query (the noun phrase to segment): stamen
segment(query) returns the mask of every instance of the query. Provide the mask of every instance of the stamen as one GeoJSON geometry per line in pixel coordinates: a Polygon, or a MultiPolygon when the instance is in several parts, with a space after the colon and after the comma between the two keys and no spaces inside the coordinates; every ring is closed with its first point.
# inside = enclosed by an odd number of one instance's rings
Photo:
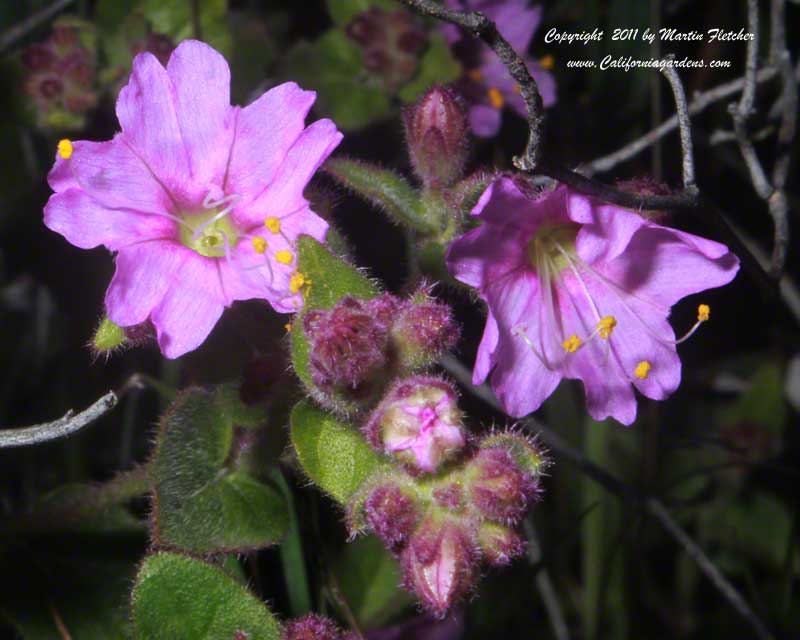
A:
{"type": "Polygon", "coordinates": [[[293,255],[290,251],[286,250],[282,250],[275,253],[275,259],[280,263],[287,265],[291,264],[293,260],[293,255]]]}
{"type": "Polygon", "coordinates": [[[472,69],[466,72],[467,77],[475,82],[483,82],[483,75],[481,71],[477,69],[472,69]]]}
{"type": "Polygon", "coordinates": [[[533,343],[527,335],[526,330],[526,324],[520,324],[513,328],[511,332],[512,336],[518,337],[522,338],[525,343],[530,349],[541,363],[549,370],[554,370],[545,360],[535,347],[533,343]]]}
{"type": "Polygon", "coordinates": [[[281,225],[280,221],[277,217],[271,216],[266,218],[264,225],[270,232],[274,234],[278,234],[281,229],[281,225]]]}
{"type": "Polygon", "coordinates": [[[297,293],[307,284],[307,280],[303,274],[299,272],[295,272],[290,278],[289,286],[292,293],[297,293]]]}
{"type": "Polygon", "coordinates": [[[647,379],[648,375],[652,368],[651,362],[644,360],[638,363],[634,370],[634,375],[638,378],[642,380],[647,379]]]}
{"type": "Polygon", "coordinates": [[[60,139],[57,145],[58,155],[64,159],[69,159],[73,153],[74,147],[72,142],[68,139],[60,139]]]}
{"type": "Polygon", "coordinates": [[[225,204],[229,205],[197,228],[192,235],[192,239],[196,241],[205,231],[208,228],[226,216],[232,211],[241,197],[237,194],[231,194],[223,197],[217,201],[211,200],[211,192],[209,192],[204,199],[203,203],[203,207],[207,209],[213,209],[225,204]]]}
{"type": "Polygon", "coordinates": [[[495,87],[488,88],[487,95],[490,103],[493,108],[497,109],[501,109],[504,105],[505,101],[500,91],[495,87]]]}
{"type": "Polygon", "coordinates": [[[609,339],[610,336],[617,324],[616,318],[613,316],[606,316],[601,318],[597,325],[596,331],[602,339],[609,339]]]}
{"type": "Polygon", "coordinates": [[[681,338],[675,341],[675,344],[680,344],[690,338],[699,328],[703,323],[709,320],[710,316],[710,306],[706,304],[700,304],[698,307],[697,321],[689,331],[681,338]]]}
{"type": "Polygon", "coordinates": [[[575,333],[562,343],[563,348],[569,353],[574,353],[582,346],[583,342],[575,333]]]}
{"type": "Polygon", "coordinates": [[[538,62],[539,66],[546,70],[552,70],[554,66],[554,58],[552,55],[548,54],[539,59],[538,62]]]}
{"type": "Polygon", "coordinates": [[[268,245],[267,241],[263,238],[258,236],[254,236],[251,241],[254,249],[256,253],[260,254],[264,254],[266,250],[268,245]]]}
{"type": "Polygon", "coordinates": [[[292,327],[291,323],[288,323],[284,325],[284,327],[287,333],[291,333],[292,329],[292,327]]]}

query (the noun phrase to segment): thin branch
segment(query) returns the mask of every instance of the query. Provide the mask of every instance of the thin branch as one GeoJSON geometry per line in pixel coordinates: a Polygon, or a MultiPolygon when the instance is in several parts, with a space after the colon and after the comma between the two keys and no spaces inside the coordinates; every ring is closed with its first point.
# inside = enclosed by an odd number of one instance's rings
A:
{"type": "Polygon", "coordinates": [[[526,105],[527,119],[529,131],[527,144],[522,156],[513,159],[514,165],[519,170],[529,172],[537,168],[541,155],[541,146],[543,123],[543,103],[538,87],[521,57],[510,45],[498,30],[495,23],[479,12],[461,12],[449,9],[431,0],[399,0],[404,4],[420,14],[433,17],[460,27],[480,38],[496,53],[520,88],[520,93],[526,105]]]}
{"type": "MultiPolygon", "coordinates": [[[[676,113],[678,121],[682,151],[683,186],[685,191],[696,194],[697,190],[695,178],[694,159],[691,132],[691,125],[684,88],[676,70],[672,65],[662,66],[660,70],[667,79],[672,89],[676,106],[676,113]]],[[[675,56],[668,56],[671,61],[675,56]]]]}
{"type": "Polygon", "coordinates": [[[62,419],[51,422],[20,428],[0,430],[0,448],[27,446],[59,439],[73,434],[106,414],[117,404],[118,398],[114,392],[110,392],[98,400],[84,411],[75,415],[71,409],[62,419]]]}
{"type": "Polygon", "coordinates": [[[4,53],[32,31],[49,20],[73,2],[75,0],[57,0],[56,2],[32,15],[27,18],[18,24],[6,30],[0,37],[0,54],[4,53]]]}
{"type": "MultiPolygon", "coordinates": [[[[655,518],[668,534],[679,543],[726,600],[752,627],[760,640],[775,638],[731,582],[725,577],[704,552],[672,518],[659,499],[646,495],[629,486],[593,462],[580,451],[570,446],[556,433],[534,418],[528,417],[520,422],[524,427],[539,435],[552,452],[576,465],[583,473],[597,482],[611,493],[630,503],[633,507],[643,510],[655,518]]],[[[502,412],[502,407],[486,385],[474,386],[471,382],[471,376],[467,368],[455,358],[447,355],[439,362],[464,388],[496,410],[502,412]]]]}
{"type": "Polygon", "coordinates": [[[756,91],[757,61],[760,37],[759,28],[759,13],[758,0],[748,0],[748,33],[752,35],[752,39],[748,40],[746,51],[745,82],[744,88],[739,103],[738,109],[742,117],[746,119],[752,114],[756,91]]]}

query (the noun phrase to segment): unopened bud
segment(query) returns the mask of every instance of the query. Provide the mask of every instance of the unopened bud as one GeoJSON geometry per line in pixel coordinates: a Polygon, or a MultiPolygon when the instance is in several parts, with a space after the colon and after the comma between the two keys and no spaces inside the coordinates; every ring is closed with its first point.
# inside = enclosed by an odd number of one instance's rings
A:
{"type": "Polygon", "coordinates": [[[390,550],[397,550],[404,545],[416,526],[419,516],[415,499],[411,492],[395,484],[387,483],[380,485],[371,491],[364,504],[364,508],[367,522],[374,532],[390,550]]]}
{"type": "Polygon", "coordinates": [[[460,524],[453,520],[438,521],[433,519],[427,519],[413,535],[401,557],[405,587],[416,593],[426,608],[439,617],[443,617],[451,606],[471,588],[475,578],[478,556],[468,531],[460,524]]]}
{"type": "Polygon", "coordinates": [[[515,558],[524,553],[526,546],[524,539],[515,531],[509,527],[491,522],[483,522],[478,529],[478,543],[482,550],[484,559],[492,566],[506,566],[515,558]]]}
{"type": "Polygon", "coordinates": [[[484,517],[496,521],[511,524],[517,523],[525,513],[527,506],[539,496],[540,488],[538,478],[522,470],[508,451],[501,447],[481,449],[469,463],[466,470],[468,486],[469,501],[484,517]]]}
{"type": "Polygon", "coordinates": [[[392,327],[392,337],[396,346],[400,365],[409,370],[424,368],[430,366],[449,350],[453,348],[459,339],[459,327],[449,306],[429,298],[423,293],[406,302],[400,310],[392,327]]]}
{"type": "Polygon", "coordinates": [[[425,93],[416,104],[409,107],[403,112],[403,116],[410,158],[415,171],[426,186],[442,188],[452,184],[461,177],[468,150],[467,138],[468,122],[464,108],[452,92],[442,86],[434,86],[425,93]]]}
{"type": "Polygon", "coordinates": [[[285,626],[281,636],[281,640],[343,640],[342,632],[336,624],[328,618],[317,614],[309,614],[301,618],[289,621],[285,626]]]}
{"type": "Polygon", "coordinates": [[[382,402],[373,412],[364,427],[364,434],[374,448],[391,454],[413,469],[428,472],[435,472],[441,464],[457,455],[464,447],[466,440],[460,412],[457,405],[457,397],[452,385],[438,378],[421,376],[400,381],[391,388],[382,402]]]}
{"type": "Polygon", "coordinates": [[[94,351],[97,355],[105,355],[110,353],[125,346],[127,342],[127,338],[124,329],[112,321],[108,317],[104,317],[101,321],[92,339],[91,346],[94,351]]]}

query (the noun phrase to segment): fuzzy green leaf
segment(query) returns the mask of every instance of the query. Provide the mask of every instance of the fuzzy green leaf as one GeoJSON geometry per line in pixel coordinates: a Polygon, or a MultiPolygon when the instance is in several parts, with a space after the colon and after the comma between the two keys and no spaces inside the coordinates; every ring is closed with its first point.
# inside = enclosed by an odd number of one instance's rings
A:
{"type": "Polygon", "coordinates": [[[201,553],[207,553],[258,548],[274,544],[282,537],[288,526],[288,510],[284,499],[279,491],[240,472],[232,473],[225,467],[233,440],[233,428],[231,414],[215,393],[195,388],[184,392],[176,401],[163,419],[155,454],[151,464],[151,478],[155,488],[153,516],[153,538],[158,543],[201,553]]]}
{"type": "Polygon", "coordinates": [[[362,162],[343,158],[334,158],[327,162],[324,169],[344,186],[385,212],[391,219],[397,223],[423,233],[431,233],[437,230],[435,223],[426,217],[417,192],[407,183],[403,177],[392,171],[362,162]]]}
{"type": "Polygon", "coordinates": [[[341,503],[346,503],[362,484],[381,464],[381,459],[368,445],[358,431],[350,425],[344,424],[331,415],[307,401],[302,401],[294,407],[291,416],[291,439],[301,465],[308,477],[324,491],[341,503]]]}
{"type": "Polygon", "coordinates": [[[227,0],[196,0],[196,2],[165,2],[161,0],[142,0],[141,9],[143,14],[152,24],[155,31],[168,35],[177,43],[185,39],[196,37],[192,12],[194,3],[197,7],[199,24],[203,40],[225,55],[229,53],[231,46],[231,40],[227,22],[228,4],[227,0]]]}
{"type": "Polygon", "coordinates": [[[156,640],[166,638],[173,640],[210,640],[244,638],[251,640],[277,640],[280,636],[280,626],[267,608],[244,587],[219,568],[195,559],[171,553],[160,553],[146,559],[140,571],[133,592],[133,619],[137,637],[141,640],[156,640]]]}
{"type": "Polygon", "coordinates": [[[333,22],[338,26],[345,26],[357,15],[367,10],[372,7],[377,7],[387,9],[397,9],[394,0],[327,0],[327,8],[333,22]]]}

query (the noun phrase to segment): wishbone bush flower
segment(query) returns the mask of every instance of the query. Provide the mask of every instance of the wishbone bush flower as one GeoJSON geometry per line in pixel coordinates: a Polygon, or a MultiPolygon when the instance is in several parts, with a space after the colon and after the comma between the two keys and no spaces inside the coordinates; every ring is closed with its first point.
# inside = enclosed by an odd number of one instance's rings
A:
{"type": "Polygon", "coordinates": [[[739,260],[722,244],[657,224],[630,210],[601,202],[563,186],[533,197],[524,194],[510,178],[498,178],[484,193],[472,213],[481,218],[483,224],[452,242],[447,257],[448,267],[457,279],[478,289],[490,309],[473,372],[474,384],[488,378],[507,413],[518,418],[538,408],[564,378],[583,380],[589,414],[598,421],[610,416],[627,425],[637,417],[634,387],[650,399],[663,400],[680,385],[681,364],[675,348],[709,318],[709,306],[699,305],[697,324],[678,341],[667,319],[672,305],[685,296],[729,283],[738,272],[739,260]]]}
{"type": "Polygon", "coordinates": [[[45,224],[78,247],[87,249],[103,245],[116,253],[116,271],[105,297],[107,315],[124,328],[151,320],[163,355],[173,359],[196,348],[205,340],[227,306],[240,299],[265,298],[278,312],[295,312],[301,305],[306,278],[297,270],[296,238],[303,233],[322,241],[329,225],[312,211],[302,193],[309,179],[343,138],[331,120],[320,120],[305,128],[304,120],[316,96],[290,82],[277,86],[246,107],[230,105],[230,74],[227,62],[217,51],[202,42],[186,40],[175,49],[165,69],[150,52],[136,56],[130,80],[118,96],[116,111],[122,130],[110,142],[61,141],[48,180],[54,191],[45,208],[45,224]]]}

